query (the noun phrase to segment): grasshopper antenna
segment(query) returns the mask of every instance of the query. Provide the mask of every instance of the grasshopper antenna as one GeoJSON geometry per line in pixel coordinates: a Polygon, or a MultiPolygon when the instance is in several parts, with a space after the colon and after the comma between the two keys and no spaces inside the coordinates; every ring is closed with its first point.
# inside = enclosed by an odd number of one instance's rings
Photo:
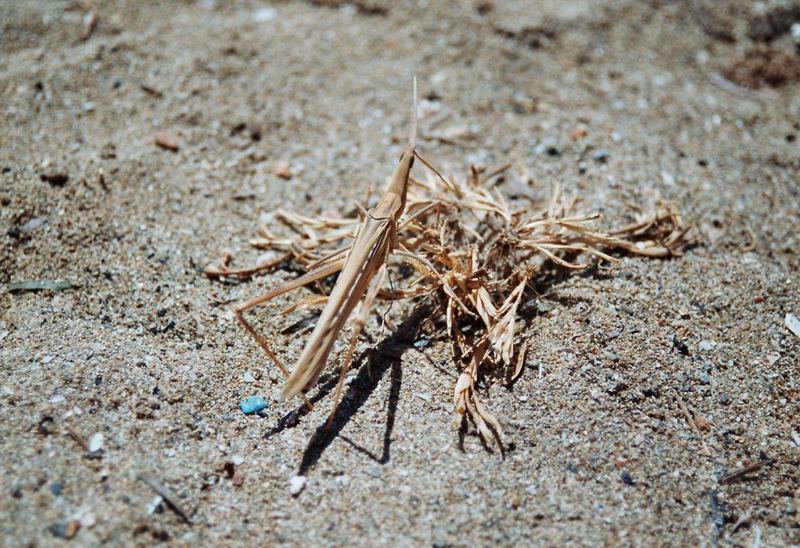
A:
{"type": "Polygon", "coordinates": [[[413,78],[413,99],[411,113],[411,124],[409,138],[409,144],[413,146],[416,144],[417,122],[418,107],[417,100],[417,80],[415,75],[413,78]]]}

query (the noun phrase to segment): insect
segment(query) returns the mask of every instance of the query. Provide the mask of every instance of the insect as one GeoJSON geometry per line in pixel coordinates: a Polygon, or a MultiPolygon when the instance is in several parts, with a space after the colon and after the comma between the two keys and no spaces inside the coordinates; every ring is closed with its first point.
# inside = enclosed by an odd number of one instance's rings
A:
{"type": "MultiPolygon", "coordinates": [[[[282,394],[287,400],[312,388],[322,372],[336,340],[358,303],[361,303],[344,361],[341,366],[332,411],[326,424],[331,425],[339,403],[346,373],[352,360],[358,337],[365,324],[368,312],[385,279],[387,259],[397,245],[398,223],[405,209],[409,178],[415,156],[416,112],[413,113],[410,137],[383,197],[377,205],[368,211],[362,211],[363,220],[357,230],[352,246],[331,256],[305,275],[265,294],[242,303],[234,308],[235,315],[240,324],[253,336],[288,380],[282,394]],[[340,274],[291,376],[282,366],[267,342],[243,317],[244,312],[282,294],[326,277],[339,271],[340,274]]],[[[414,105],[416,111],[416,80],[414,105]]],[[[306,406],[311,406],[306,398],[306,406]]]]}

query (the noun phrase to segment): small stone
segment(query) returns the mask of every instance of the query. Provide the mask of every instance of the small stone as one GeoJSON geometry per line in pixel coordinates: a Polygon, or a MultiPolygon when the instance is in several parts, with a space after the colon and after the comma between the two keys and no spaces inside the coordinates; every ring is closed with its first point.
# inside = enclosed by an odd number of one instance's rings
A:
{"type": "Polygon", "coordinates": [[[577,141],[582,139],[586,137],[588,133],[587,129],[583,126],[579,126],[573,130],[570,134],[570,139],[573,141],[577,141]]]}
{"type": "Polygon", "coordinates": [[[546,153],[547,155],[555,157],[560,156],[561,152],[555,139],[548,138],[533,147],[533,153],[537,154],[541,154],[546,153]]]}
{"type": "Polygon", "coordinates": [[[269,21],[275,19],[276,15],[276,10],[271,7],[264,7],[256,10],[252,13],[251,18],[254,22],[264,22],[269,21]]]}
{"type": "Polygon", "coordinates": [[[91,453],[95,453],[101,450],[103,446],[104,440],[103,434],[99,432],[95,432],[91,437],[88,444],[89,452],[91,453]]]}
{"type": "Polygon", "coordinates": [[[180,148],[176,140],[168,130],[163,129],[156,132],[155,137],[155,144],[160,147],[167,150],[176,151],[180,148]]]}
{"type": "Polygon", "coordinates": [[[666,171],[662,171],[661,173],[661,177],[664,184],[668,186],[674,186],[675,184],[675,180],[674,176],[670,173],[666,171]]]}
{"type": "Polygon", "coordinates": [[[53,524],[48,527],[50,533],[59,538],[67,539],[68,540],[73,538],[77,533],[81,526],[80,522],[76,520],[70,520],[70,521],[53,524]]]}
{"type": "Polygon", "coordinates": [[[147,513],[151,515],[158,512],[159,513],[163,511],[162,504],[164,499],[159,495],[154,498],[148,505],[147,509],[147,513]]]}
{"type": "Polygon", "coordinates": [[[235,487],[239,487],[243,485],[244,481],[244,476],[241,471],[237,469],[233,472],[232,482],[235,487]]]}
{"type": "Polygon", "coordinates": [[[697,427],[701,430],[705,431],[709,430],[711,426],[711,422],[707,419],[701,416],[697,416],[694,420],[697,427]]]}
{"type": "Polygon", "coordinates": [[[592,158],[595,162],[605,164],[610,156],[607,151],[603,149],[599,149],[593,153],[592,158]]]}
{"type": "Polygon", "coordinates": [[[19,230],[23,233],[28,233],[32,232],[41,226],[47,221],[47,217],[33,217],[23,225],[19,230]]]}
{"type": "Polygon", "coordinates": [[[272,168],[272,172],[277,176],[283,179],[287,180],[291,179],[292,175],[291,168],[290,164],[286,161],[278,160],[273,163],[272,168]]]}
{"type": "Polygon", "coordinates": [[[620,477],[624,484],[631,486],[635,485],[635,483],[631,475],[627,470],[623,470],[620,475],[620,477]]]}
{"type": "Polygon", "coordinates": [[[800,338],[800,319],[792,313],[787,313],[785,317],[785,325],[796,337],[800,338]]]}
{"type": "Polygon", "coordinates": [[[88,528],[86,529],[93,527],[96,523],[96,518],[93,512],[87,512],[81,516],[79,521],[82,528],[88,528]]]}
{"type": "Polygon", "coordinates": [[[267,408],[268,404],[264,398],[260,396],[252,396],[240,402],[240,408],[242,412],[249,415],[250,414],[257,413],[267,408]]]}
{"type": "Polygon", "coordinates": [[[605,349],[607,350],[604,350],[604,357],[614,362],[618,362],[620,358],[617,352],[614,351],[609,349],[605,349]]]}
{"type": "Polygon", "coordinates": [[[414,342],[414,347],[419,349],[420,348],[425,348],[429,346],[431,342],[428,338],[422,338],[414,342]]]}
{"type": "Polygon", "coordinates": [[[708,351],[712,350],[717,346],[717,342],[706,340],[704,340],[699,342],[698,349],[701,351],[708,351]]]}
{"type": "Polygon", "coordinates": [[[790,29],[790,33],[792,37],[796,43],[800,44],[800,22],[796,22],[791,25],[790,29]]]}
{"type": "Polygon", "coordinates": [[[289,491],[292,496],[298,496],[305,486],[308,479],[304,476],[293,476],[289,481],[289,491]]]}
{"type": "Polygon", "coordinates": [[[63,488],[63,483],[59,481],[52,483],[50,487],[51,493],[55,496],[59,496],[62,494],[63,488]]]}
{"type": "Polygon", "coordinates": [[[242,379],[244,382],[249,383],[254,383],[256,379],[255,379],[253,375],[248,371],[243,374],[242,379]]]}
{"type": "Polygon", "coordinates": [[[727,393],[723,393],[719,395],[718,400],[722,405],[728,405],[730,404],[732,400],[730,396],[731,395],[725,394],[727,393]]]}

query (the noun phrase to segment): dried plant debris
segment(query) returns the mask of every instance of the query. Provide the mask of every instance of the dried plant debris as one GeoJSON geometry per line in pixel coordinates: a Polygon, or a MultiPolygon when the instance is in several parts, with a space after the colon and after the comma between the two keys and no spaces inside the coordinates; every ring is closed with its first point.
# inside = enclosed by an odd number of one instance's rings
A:
{"type": "MultiPolygon", "coordinates": [[[[684,224],[674,205],[660,201],[651,212],[639,212],[636,221],[611,231],[598,228],[600,214],[578,212],[577,197],[568,197],[556,188],[551,200],[538,213],[529,207],[512,207],[494,185],[505,168],[488,173],[473,167],[465,179],[445,177],[424,158],[417,156],[429,171],[424,179],[411,178],[405,215],[398,225],[396,246],[389,260],[393,288],[380,289],[379,300],[427,300],[444,314],[451,341],[453,362],[459,373],[452,396],[457,421],[472,420],[484,442],[502,441],[501,423],[487,410],[479,395],[478,380],[510,382],[522,373],[528,343],[516,332],[520,304],[529,297],[535,284],[555,269],[578,271],[594,266],[611,267],[619,261],[614,254],[620,252],[647,257],[668,257],[680,255],[693,239],[694,231],[684,224]]],[[[228,268],[230,257],[207,269],[208,276],[246,277],[262,270],[291,262],[309,271],[344,258],[361,221],[358,214],[346,218],[312,217],[277,209],[273,218],[290,233],[275,233],[275,227],[261,226],[251,245],[272,251],[280,258],[249,269],[235,270],[228,268]]],[[[311,294],[286,309],[285,313],[325,303],[325,297],[311,294]]]]}
{"type": "Polygon", "coordinates": [[[723,70],[723,74],[728,80],[742,87],[749,89],[759,89],[766,86],[776,88],[795,83],[800,81],[800,58],[776,49],[766,46],[757,46],[746,51],[743,57],[736,60],[723,70]]]}

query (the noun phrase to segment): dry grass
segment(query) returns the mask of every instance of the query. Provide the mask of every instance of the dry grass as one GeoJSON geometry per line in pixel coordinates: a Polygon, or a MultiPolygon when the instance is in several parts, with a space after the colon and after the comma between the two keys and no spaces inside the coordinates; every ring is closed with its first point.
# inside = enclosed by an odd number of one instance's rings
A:
{"type": "MultiPolygon", "coordinates": [[[[480,400],[476,384],[482,376],[513,382],[523,370],[527,345],[516,333],[518,308],[537,280],[554,269],[582,270],[599,263],[601,268],[613,267],[619,260],[613,255],[620,252],[647,257],[679,256],[691,240],[690,231],[672,204],[659,203],[653,211],[638,214],[636,221],[611,231],[598,228],[600,213],[581,213],[576,209],[577,197],[566,197],[557,189],[542,210],[534,213],[529,207],[512,207],[495,187],[508,166],[487,174],[473,166],[465,179],[447,178],[422,157],[417,156],[428,169],[425,179],[411,179],[405,216],[398,226],[397,243],[388,265],[394,270],[395,287],[379,291],[378,298],[385,300],[432,299],[445,316],[452,345],[453,362],[459,373],[452,399],[458,422],[471,419],[485,443],[502,439],[501,425],[480,400]],[[401,276],[399,267],[411,267],[413,275],[401,276]]],[[[275,260],[249,269],[233,270],[228,267],[229,257],[207,271],[208,275],[245,277],[275,267],[287,258],[310,271],[340,260],[346,255],[360,221],[358,214],[347,218],[308,217],[278,209],[274,217],[291,232],[279,235],[262,226],[253,246],[280,252],[275,260]]],[[[323,305],[326,297],[312,294],[283,311],[289,313],[301,307],[323,305]]]]}

